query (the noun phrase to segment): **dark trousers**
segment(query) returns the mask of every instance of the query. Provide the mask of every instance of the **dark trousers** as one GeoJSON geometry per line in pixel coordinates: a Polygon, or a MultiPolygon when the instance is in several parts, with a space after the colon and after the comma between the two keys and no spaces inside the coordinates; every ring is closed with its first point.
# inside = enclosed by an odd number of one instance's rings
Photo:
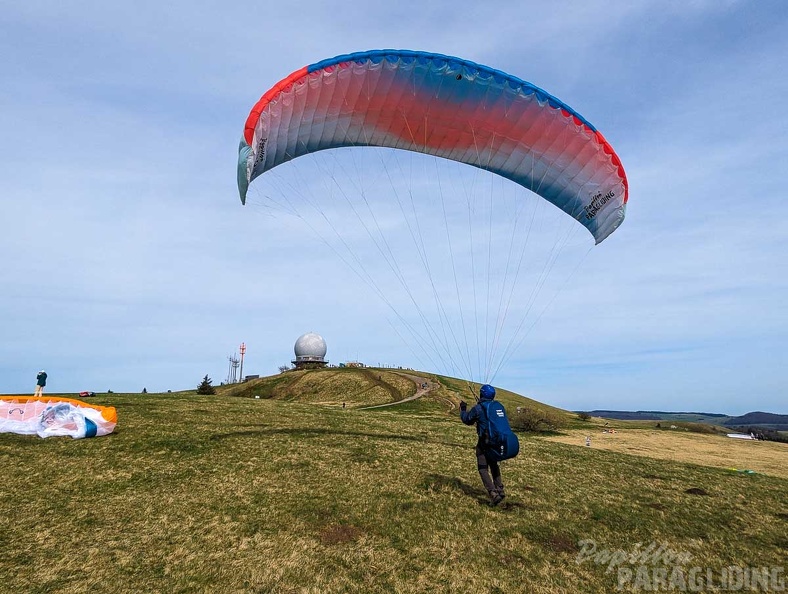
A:
{"type": "Polygon", "coordinates": [[[477,444],[475,451],[477,459],[477,468],[485,488],[489,493],[498,492],[503,494],[504,488],[501,477],[500,468],[498,462],[492,460],[488,461],[484,451],[480,444],[477,444]]]}

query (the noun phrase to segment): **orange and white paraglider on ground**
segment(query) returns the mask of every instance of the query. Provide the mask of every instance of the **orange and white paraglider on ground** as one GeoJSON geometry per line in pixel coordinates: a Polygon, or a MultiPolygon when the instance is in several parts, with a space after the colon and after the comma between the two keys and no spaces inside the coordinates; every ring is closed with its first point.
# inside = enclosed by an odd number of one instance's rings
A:
{"type": "Polygon", "coordinates": [[[103,436],[113,432],[117,422],[117,414],[114,407],[104,407],[66,398],[50,397],[0,396],[0,433],[13,433],[25,435],[37,435],[43,438],[57,436],[69,436],[76,439],[87,437],[103,436]]]}

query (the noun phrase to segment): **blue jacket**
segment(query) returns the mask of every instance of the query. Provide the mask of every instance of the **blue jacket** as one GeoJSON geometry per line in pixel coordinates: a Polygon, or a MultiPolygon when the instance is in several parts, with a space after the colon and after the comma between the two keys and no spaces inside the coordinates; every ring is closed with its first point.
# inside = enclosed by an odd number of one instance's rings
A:
{"type": "Polygon", "coordinates": [[[467,425],[477,424],[477,434],[481,440],[482,436],[482,429],[479,423],[483,413],[481,405],[481,402],[491,401],[494,400],[494,395],[491,397],[485,397],[483,394],[480,398],[480,403],[478,403],[467,411],[461,411],[460,416],[463,423],[467,425]]]}

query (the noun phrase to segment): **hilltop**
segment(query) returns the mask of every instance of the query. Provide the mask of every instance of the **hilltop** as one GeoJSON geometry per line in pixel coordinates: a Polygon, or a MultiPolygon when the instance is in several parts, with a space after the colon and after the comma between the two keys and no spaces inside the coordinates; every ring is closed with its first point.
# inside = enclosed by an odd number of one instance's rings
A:
{"type": "MultiPolygon", "coordinates": [[[[344,402],[347,408],[360,408],[393,404],[404,401],[409,401],[397,406],[397,410],[409,409],[423,412],[446,413],[455,412],[461,400],[473,403],[480,385],[455,378],[414,370],[382,368],[325,368],[309,370],[294,370],[241,383],[217,387],[217,394],[225,396],[258,398],[341,407],[344,402]],[[411,400],[423,382],[429,387],[418,400],[411,400]]],[[[496,398],[512,411],[525,406],[544,413],[557,416],[569,423],[577,416],[573,413],[548,405],[504,389],[497,388],[496,398]]]]}

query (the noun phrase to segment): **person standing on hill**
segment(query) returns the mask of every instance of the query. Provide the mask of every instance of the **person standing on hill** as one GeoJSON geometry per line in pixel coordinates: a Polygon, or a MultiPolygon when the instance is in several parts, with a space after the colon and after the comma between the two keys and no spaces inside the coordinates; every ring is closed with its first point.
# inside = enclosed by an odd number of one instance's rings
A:
{"type": "Polygon", "coordinates": [[[494,402],[495,396],[495,390],[493,386],[485,384],[480,389],[478,403],[468,411],[465,401],[460,401],[461,419],[466,426],[476,424],[477,428],[478,440],[475,449],[477,460],[477,468],[485,488],[489,494],[492,505],[496,506],[506,497],[500,469],[499,461],[516,456],[519,451],[519,443],[516,436],[511,432],[503,405],[499,402],[494,402]]]}
{"type": "Polygon", "coordinates": [[[43,390],[46,385],[47,373],[42,369],[37,375],[37,382],[34,396],[37,397],[43,396],[43,390]]]}

